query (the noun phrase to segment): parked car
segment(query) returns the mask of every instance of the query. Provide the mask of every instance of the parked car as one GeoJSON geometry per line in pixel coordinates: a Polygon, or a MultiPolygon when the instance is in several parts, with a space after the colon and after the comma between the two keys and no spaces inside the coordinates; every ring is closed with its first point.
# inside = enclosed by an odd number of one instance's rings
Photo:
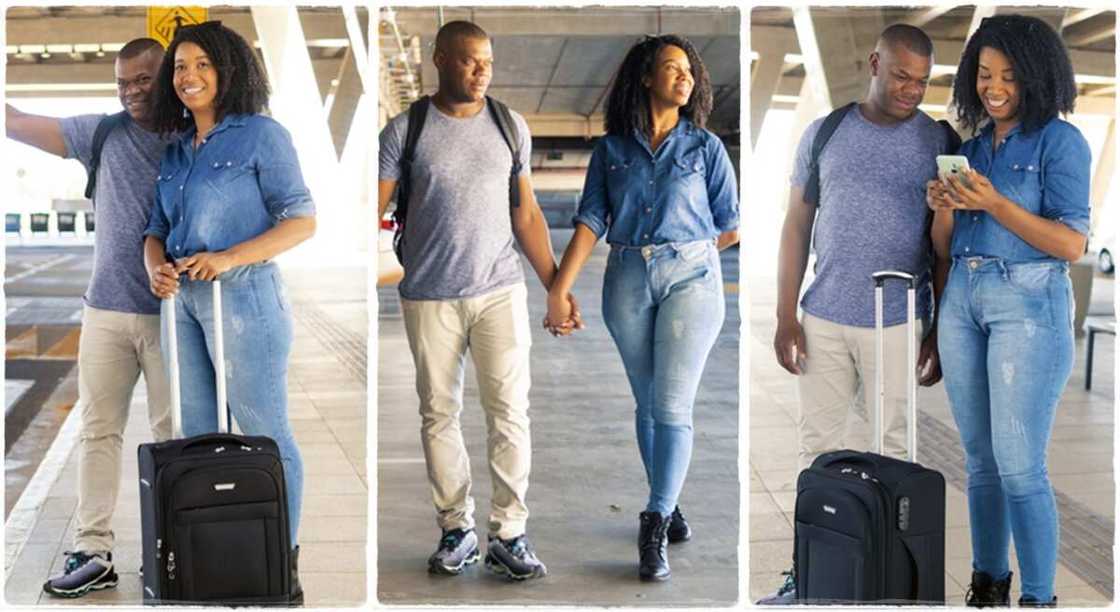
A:
{"type": "Polygon", "coordinates": [[[1115,233],[1099,238],[1095,235],[1091,238],[1089,250],[1096,253],[1096,261],[1098,270],[1103,273],[1108,274],[1113,274],[1115,270],[1115,266],[1114,257],[1117,253],[1117,237],[1115,233]]]}

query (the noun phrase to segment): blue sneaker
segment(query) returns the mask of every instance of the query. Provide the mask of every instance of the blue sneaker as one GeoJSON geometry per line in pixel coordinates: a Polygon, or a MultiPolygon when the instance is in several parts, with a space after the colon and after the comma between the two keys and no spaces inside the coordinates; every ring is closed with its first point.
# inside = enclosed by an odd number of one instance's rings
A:
{"type": "Polygon", "coordinates": [[[547,575],[547,568],[536,556],[526,536],[523,534],[510,539],[504,540],[491,535],[488,540],[488,551],[485,561],[486,568],[492,572],[516,581],[522,581],[547,575]]]}
{"type": "Polygon", "coordinates": [[[77,598],[91,591],[117,587],[118,577],[113,568],[111,553],[107,552],[103,554],[78,551],[68,552],[63,575],[51,578],[43,584],[43,590],[52,596],[66,598],[77,598]]]}
{"type": "Polygon", "coordinates": [[[444,531],[438,550],[429,557],[428,564],[430,573],[444,575],[458,575],[468,566],[478,561],[480,557],[478,546],[478,538],[473,529],[465,529],[458,528],[444,531]]]}

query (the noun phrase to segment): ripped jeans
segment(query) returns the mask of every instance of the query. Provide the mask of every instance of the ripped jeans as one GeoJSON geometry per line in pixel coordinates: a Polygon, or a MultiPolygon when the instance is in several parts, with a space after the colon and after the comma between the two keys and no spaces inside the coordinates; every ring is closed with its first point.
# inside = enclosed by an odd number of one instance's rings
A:
{"type": "Polygon", "coordinates": [[[1047,603],[1053,598],[1058,546],[1058,517],[1054,494],[1047,474],[1046,454],[1055,412],[1073,366],[1072,292],[1067,263],[1055,261],[1010,263],[998,258],[956,258],[940,306],[938,329],[939,350],[946,388],[965,452],[974,568],[1001,580],[1009,574],[1009,543],[1014,536],[1024,597],[1047,603]]]}
{"type": "MultiPolygon", "coordinates": [[[[281,277],[275,264],[269,263],[236,268],[222,275],[222,309],[227,398],[232,417],[245,435],[266,435],[277,442],[284,470],[290,526],[290,544],[296,547],[301,505],[303,477],[302,460],[288,420],[287,387],[287,368],[292,338],[292,320],[281,277]]],[[[214,345],[212,282],[192,281],[183,276],[175,302],[178,343],[183,435],[187,437],[218,431],[215,379],[212,357],[214,345]]],[[[167,334],[165,328],[162,337],[162,351],[168,355],[167,334]]]]}
{"type": "Polygon", "coordinates": [[[712,240],[670,243],[637,248],[612,245],[605,274],[602,300],[604,321],[620,353],[636,404],[636,429],[639,449],[650,487],[646,511],[670,515],[676,505],[690,462],[693,438],[693,405],[706,361],[724,322],[725,305],[719,255],[712,240]]]}

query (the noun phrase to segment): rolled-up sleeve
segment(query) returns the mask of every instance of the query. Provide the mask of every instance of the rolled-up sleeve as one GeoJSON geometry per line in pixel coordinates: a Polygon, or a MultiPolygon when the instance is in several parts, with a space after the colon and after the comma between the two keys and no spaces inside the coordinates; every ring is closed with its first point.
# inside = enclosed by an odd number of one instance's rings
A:
{"type": "Polygon", "coordinates": [[[573,227],[577,224],[583,224],[594,233],[597,238],[601,238],[608,230],[610,219],[610,205],[607,191],[605,137],[599,141],[593,152],[586,175],[585,182],[578,209],[577,214],[573,219],[573,227]]]}
{"type": "Polygon", "coordinates": [[[739,207],[737,183],[734,168],[723,144],[717,138],[712,138],[707,144],[707,160],[706,165],[709,170],[706,177],[709,204],[716,229],[722,233],[739,228],[739,207]]]}
{"type": "Polygon", "coordinates": [[[278,222],[290,218],[315,216],[315,206],[309,191],[304,182],[297,155],[288,132],[284,127],[274,122],[269,122],[260,141],[262,146],[258,164],[258,181],[265,207],[271,216],[278,222]]]}
{"type": "Polygon", "coordinates": [[[159,239],[165,242],[170,231],[170,227],[168,219],[164,211],[161,201],[158,182],[155,188],[155,195],[151,213],[146,227],[143,233],[144,237],[151,236],[159,239]]]}
{"type": "Polygon", "coordinates": [[[1044,147],[1042,160],[1043,172],[1043,194],[1041,213],[1043,217],[1063,224],[1084,235],[1088,235],[1090,227],[1090,182],[1091,153],[1088,143],[1078,129],[1064,122],[1056,123],[1052,141],[1044,147]]]}

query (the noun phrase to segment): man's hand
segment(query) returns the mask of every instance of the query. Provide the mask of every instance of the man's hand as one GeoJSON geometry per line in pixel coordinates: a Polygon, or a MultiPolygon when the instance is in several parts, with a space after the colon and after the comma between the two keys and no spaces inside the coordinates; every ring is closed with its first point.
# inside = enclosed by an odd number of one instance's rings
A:
{"type": "Polygon", "coordinates": [[[166,299],[177,293],[179,286],[178,276],[174,264],[167,262],[153,269],[150,278],[150,290],[157,297],[161,299],[166,299]]]}
{"type": "Polygon", "coordinates": [[[226,252],[201,252],[177,261],[176,268],[179,273],[187,273],[191,280],[213,281],[220,275],[233,267],[232,257],[226,252]]]}
{"type": "Polygon", "coordinates": [[[784,321],[780,319],[774,341],[774,348],[778,363],[786,370],[792,374],[800,376],[803,372],[803,366],[807,356],[805,335],[801,324],[795,318],[784,321]]]}
{"type": "Polygon", "coordinates": [[[570,293],[565,295],[555,295],[551,293],[548,296],[548,313],[542,324],[553,336],[566,336],[577,330],[585,328],[578,305],[574,297],[570,293]]]}
{"type": "Polygon", "coordinates": [[[919,353],[918,362],[919,385],[929,387],[936,385],[942,378],[942,373],[940,363],[936,328],[926,336],[922,342],[919,353]]]}

